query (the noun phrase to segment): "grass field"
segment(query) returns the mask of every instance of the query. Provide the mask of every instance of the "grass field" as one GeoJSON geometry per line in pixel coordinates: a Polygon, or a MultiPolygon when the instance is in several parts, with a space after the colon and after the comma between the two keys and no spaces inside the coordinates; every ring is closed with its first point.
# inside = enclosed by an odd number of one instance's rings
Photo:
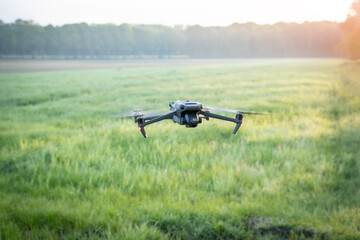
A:
{"type": "Polygon", "coordinates": [[[164,65],[64,71],[11,73],[0,73],[0,239],[100,239],[313,239],[360,239],[360,65],[337,60],[244,61],[227,61],[216,64],[164,65]],[[231,134],[235,124],[216,120],[205,121],[195,129],[188,129],[167,120],[147,127],[148,139],[142,137],[132,120],[110,118],[108,113],[128,111],[134,108],[157,109],[165,114],[168,110],[168,102],[186,99],[201,102],[206,105],[269,112],[273,115],[259,116],[245,116],[244,123],[237,135],[231,134]]]}

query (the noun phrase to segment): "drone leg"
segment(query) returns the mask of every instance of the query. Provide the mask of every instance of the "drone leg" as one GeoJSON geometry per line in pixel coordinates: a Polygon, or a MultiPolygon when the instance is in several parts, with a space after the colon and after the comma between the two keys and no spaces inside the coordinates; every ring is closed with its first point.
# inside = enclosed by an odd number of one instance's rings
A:
{"type": "Polygon", "coordinates": [[[241,127],[242,123],[241,121],[241,123],[237,123],[233,132],[233,134],[236,134],[239,128],[241,127]]]}
{"type": "Polygon", "coordinates": [[[146,132],[144,127],[138,126],[140,127],[138,127],[140,131],[144,137],[145,138],[147,138],[146,132]]]}
{"type": "Polygon", "coordinates": [[[238,114],[237,113],[236,118],[238,121],[236,124],[235,128],[233,132],[233,134],[236,134],[239,129],[242,125],[243,116],[242,114],[238,114]]]}
{"type": "Polygon", "coordinates": [[[144,137],[145,138],[147,138],[146,132],[143,125],[145,122],[145,121],[144,117],[139,117],[141,118],[135,118],[135,122],[139,123],[138,124],[138,128],[144,137]]]}
{"type": "Polygon", "coordinates": [[[241,114],[236,114],[236,118],[238,121],[236,124],[235,128],[233,132],[233,134],[236,134],[240,127],[241,127],[242,123],[243,115],[241,114]]]}

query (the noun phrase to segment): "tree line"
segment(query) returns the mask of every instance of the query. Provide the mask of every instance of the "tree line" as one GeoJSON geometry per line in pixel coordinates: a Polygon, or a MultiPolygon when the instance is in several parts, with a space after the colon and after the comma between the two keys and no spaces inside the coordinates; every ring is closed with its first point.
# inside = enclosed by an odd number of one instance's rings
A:
{"type": "Polygon", "coordinates": [[[348,16],[345,22],[341,23],[340,26],[343,33],[343,37],[341,42],[338,48],[341,52],[341,55],[347,57],[351,59],[360,59],[360,0],[355,0],[357,1],[354,1],[351,7],[351,12],[348,16]]]}
{"type": "Polygon", "coordinates": [[[342,32],[338,23],[325,21],[319,22],[305,22],[301,24],[293,23],[278,23],[271,25],[261,25],[249,22],[243,24],[235,23],[226,27],[180,26],[171,27],[160,25],[137,25],[123,24],[119,25],[109,24],[88,24],[84,23],[55,26],[50,25],[42,26],[31,21],[17,20],[12,23],[5,23],[0,20],[0,56],[56,56],[87,57],[128,56],[139,57],[146,56],[169,57],[183,55],[194,58],[230,58],[305,57],[338,57],[340,52],[334,49],[341,42],[342,32]]]}

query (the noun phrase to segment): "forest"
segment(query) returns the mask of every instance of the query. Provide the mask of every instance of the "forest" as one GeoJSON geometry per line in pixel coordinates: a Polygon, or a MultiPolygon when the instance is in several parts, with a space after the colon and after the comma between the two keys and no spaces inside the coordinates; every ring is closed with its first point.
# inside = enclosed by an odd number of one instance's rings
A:
{"type": "Polygon", "coordinates": [[[19,19],[12,23],[6,23],[0,20],[0,58],[22,58],[26,56],[32,58],[48,57],[53,58],[69,58],[73,59],[92,58],[98,59],[114,57],[131,58],[153,57],[158,58],[186,57],[195,58],[267,58],[282,57],[287,58],[302,57],[306,58],[311,57],[339,57],[341,52],[336,49],[342,38],[341,26],[337,23],[325,21],[320,22],[288,23],[278,23],[271,25],[261,25],[250,22],[241,24],[237,23],[224,27],[185,26],[139,25],[123,24],[119,25],[111,24],[89,24],[85,23],[69,24],[61,26],[42,26],[33,22],[19,19]]]}

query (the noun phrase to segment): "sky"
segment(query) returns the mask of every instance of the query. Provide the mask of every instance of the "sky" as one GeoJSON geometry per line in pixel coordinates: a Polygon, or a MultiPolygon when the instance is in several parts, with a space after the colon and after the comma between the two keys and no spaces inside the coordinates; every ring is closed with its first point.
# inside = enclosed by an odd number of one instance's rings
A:
{"type": "Polygon", "coordinates": [[[235,22],[241,23],[248,22],[255,22],[261,24],[272,24],[278,22],[294,22],[301,23],[305,21],[320,21],[324,20],[340,22],[344,21],[349,12],[349,8],[354,0],[223,0],[219,1],[207,0],[93,0],[0,0],[0,19],[5,23],[13,22],[17,19],[30,20],[42,25],[61,25],[69,23],[74,23],[85,22],[90,24],[95,23],[107,23],[120,24],[124,23],[135,24],[159,24],[171,26],[180,25],[228,26],[235,22]]]}

